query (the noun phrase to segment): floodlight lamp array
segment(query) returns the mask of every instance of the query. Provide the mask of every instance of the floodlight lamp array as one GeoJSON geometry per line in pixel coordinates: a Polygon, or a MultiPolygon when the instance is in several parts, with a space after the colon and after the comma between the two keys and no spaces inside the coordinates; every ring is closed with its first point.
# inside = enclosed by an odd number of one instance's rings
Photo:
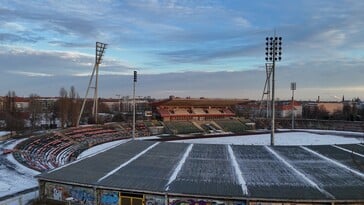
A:
{"type": "Polygon", "coordinates": [[[104,52],[107,47],[107,44],[99,42],[96,42],[96,62],[97,64],[101,64],[103,55],[104,55],[104,52]]]}
{"type": "Polygon", "coordinates": [[[278,61],[280,61],[282,58],[282,37],[266,37],[266,44],[265,53],[266,55],[265,60],[269,62],[278,61]]]}

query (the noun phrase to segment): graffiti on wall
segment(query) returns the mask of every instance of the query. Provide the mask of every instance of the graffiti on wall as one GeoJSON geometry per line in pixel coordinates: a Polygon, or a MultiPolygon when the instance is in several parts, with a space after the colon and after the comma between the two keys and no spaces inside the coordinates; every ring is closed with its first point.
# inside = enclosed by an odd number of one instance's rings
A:
{"type": "Polygon", "coordinates": [[[169,205],[223,205],[228,204],[222,201],[219,201],[204,199],[185,198],[184,198],[169,198],[169,205]]]}
{"type": "Polygon", "coordinates": [[[296,204],[296,202],[292,203],[288,202],[273,202],[257,201],[256,201],[249,202],[249,205],[327,205],[331,203],[301,203],[297,202],[296,204]]]}
{"type": "Polygon", "coordinates": [[[148,205],[164,205],[165,203],[165,198],[164,196],[152,195],[145,195],[145,204],[148,205]]]}
{"type": "Polygon", "coordinates": [[[73,186],[51,183],[46,182],[45,187],[45,195],[47,198],[59,201],[65,201],[67,197],[72,197],[74,202],[77,202],[83,205],[89,205],[94,204],[95,198],[92,189],[73,186]]]}
{"type": "Polygon", "coordinates": [[[83,188],[79,187],[72,187],[70,191],[70,194],[76,202],[80,203],[84,205],[93,205],[95,200],[94,194],[92,189],[83,188]]]}
{"type": "Polygon", "coordinates": [[[118,205],[119,203],[119,193],[115,191],[101,191],[100,194],[100,201],[101,205],[118,205]]]}
{"type": "Polygon", "coordinates": [[[69,191],[70,187],[66,185],[62,185],[51,183],[46,183],[45,186],[45,194],[46,198],[47,198],[59,201],[64,201],[67,197],[71,196],[69,194],[69,191]]]}

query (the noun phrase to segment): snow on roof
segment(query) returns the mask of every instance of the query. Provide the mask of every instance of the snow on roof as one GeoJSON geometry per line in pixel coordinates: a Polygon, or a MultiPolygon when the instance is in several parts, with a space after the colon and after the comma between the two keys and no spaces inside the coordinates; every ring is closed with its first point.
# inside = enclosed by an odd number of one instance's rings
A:
{"type": "MultiPolygon", "coordinates": [[[[306,200],[364,200],[364,177],[353,172],[364,172],[354,163],[347,163],[351,158],[350,153],[330,145],[310,146],[256,146],[216,144],[193,144],[162,142],[157,145],[153,142],[136,140],[128,142],[64,168],[48,173],[41,174],[37,177],[42,180],[60,181],[71,184],[87,184],[91,186],[103,188],[108,187],[121,190],[131,190],[149,193],[164,193],[175,194],[182,193],[193,196],[209,196],[235,199],[250,198],[306,200]],[[236,163],[230,163],[233,157],[236,163]],[[319,154],[307,150],[311,150],[319,154]]],[[[356,147],[357,152],[363,154],[364,147],[359,145],[351,145],[356,147]]]]}

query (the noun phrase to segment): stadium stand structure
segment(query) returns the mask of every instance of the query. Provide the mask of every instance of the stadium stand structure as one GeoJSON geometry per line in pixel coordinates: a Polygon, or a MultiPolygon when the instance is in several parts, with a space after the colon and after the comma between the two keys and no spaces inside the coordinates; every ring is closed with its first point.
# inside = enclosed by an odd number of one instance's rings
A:
{"type": "Polygon", "coordinates": [[[364,203],[364,177],[363,168],[352,162],[352,154],[344,149],[349,147],[354,150],[358,161],[363,164],[364,144],[305,146],[264,146],[196,144],[144,141],[135,140],[127,142],[104,152],[38,176],[40,188],[40,199],[45,203],[66,203],[66,199],[72,199],[74,204],[127,205],[140,205],[144,204],[165,205],[225,204],[230,205],[307,205],[312,204],[319,205],[358,205],[364,203]]]}
{"type": "Polygon", "coordinates": [[[249,102],[245,99],[210,99],[202,98],[198,99],[194,98],[182,98],[170,97],[169,99],[165,100],[158,101],[151,104],[154,110],[161,119],[163,121],[175,121],[198,120],[209,120],[222,119],[232,117],[236,114],[232,111],[232,107],[238,104],[249,102]]]}
{"type": "MultiPolygon", "coordinates": [[[[28,138],[28,139],[21,142],[16,146],[13,152],[14,158],[24,165],[41,172],[53,169],[73,161],[77,158],[80,153],[89,148],[96,145],[112,141],[123,139],[130,138],[131,134],[131,126],[127,124],[122,124],[117,128],[110,126],[89,126],[77,128],[72,128],[45,134],[28,138]]],[[[150,134],[144,123],[137,123],[136,130],[137,136],[149,136],[150,134]]]]}
{"type": "Polygon", "coordinates": [[[166,128],[169,132],[171,134],[175,134],[173,135],[180,134],[185,134],[198,133],[202,133],[203,131],[201,130],[192,123],[194,122],[188,121],[168,121],[164,122],[166,128]]]}
{"type": "Polygon", "coordinates": [[[220,120],[215,120],[215,121],[224,131],[231,132],[238,134],[245,132],[247,129],[247,128],[242,122],[237,119],[222,119],[220,120]]]}

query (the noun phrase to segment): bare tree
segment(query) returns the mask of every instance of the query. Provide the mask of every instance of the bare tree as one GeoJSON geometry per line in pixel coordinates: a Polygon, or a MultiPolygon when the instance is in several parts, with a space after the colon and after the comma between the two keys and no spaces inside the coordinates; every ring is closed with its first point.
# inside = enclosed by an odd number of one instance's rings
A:
{"type": "Polygon", "coordinates": [[[15,91],[9,91],[7,95],[6,94],[5,105],[5,110],[4,108],[5,114],[5,118],[6,126],[7,130],[11,131],[15,131],[20,130],[24,128],[24,120],[22,120],[20,114],[16,108],[16,96],[15,91]]]}
{"type": "Polygon", "coordinates": [[[81,107],[81,102],[78,94],[74,86],[71,86],[69,93],[69,103],[68,118],[68,122],[70,122],[71,126],[76,126],[79,114],[81,107]]]}
{"type": "Polygon", "coordinates": [[[68,94],[65,88],[62,87],[60,90],[60,97],[57,104],[58,104],[58,115],[60,119],[62,128],[63,127],[66,127],[68,119],[68,109],[69,105],[68,100],[68,94]]]}
{"type": "Polygon", "coordinates": [[[30,94],[29,99],[29,108],[28,108],[30,116],[30,121],[32,129],[34,129],[38,126],[36,125],[39,124],[42,117],[42,106],[40,100],[40,96],[36,94],[30,94]]]}

